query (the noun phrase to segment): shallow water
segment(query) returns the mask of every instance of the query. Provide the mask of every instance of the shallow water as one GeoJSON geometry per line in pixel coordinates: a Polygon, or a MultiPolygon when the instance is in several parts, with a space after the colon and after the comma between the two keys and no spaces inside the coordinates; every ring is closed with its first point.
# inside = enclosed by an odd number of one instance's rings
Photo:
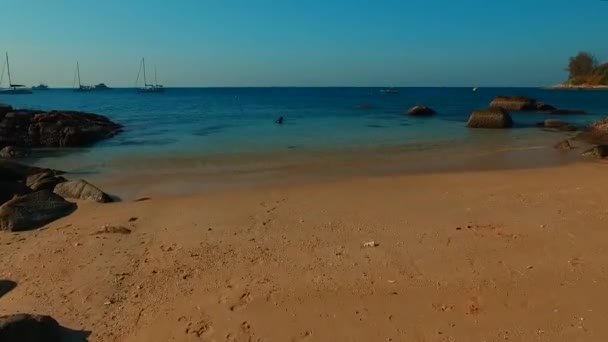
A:
{"type": "MultiPolygon", "coordinates": [[[[190,88],[186,89],[170,89],[160,94],[141,94],[129,89],[117,89],[100,92],[80,93],[65,89],[36,92],[32,95],[12,96],[0,95],[0,102],[23,108],[82,110],[105,115],[125,126],[124,133],[90,148],[44,153],[35,163],[97,178],[126,177],[134,174],[167,175],[196,173],[211,179],[232,176],[245,179],[244,175],[273,173],[273,177],[284,177],[275,172],[293,174],[300,168],[341,175],[354,167],[368,169],[363,172],[406,171],[425,172],[445,169],[455,165],[460,169],[479,167],[473,157],[508,151],[533,151],[549,147],[566,134],[539,130],[533,124],[553,116],[533,113],[513,114],[517,129],[492,131],[466,129],[465,123],[472,110],[486,107],[496,95],[519,95],[532,97],[560,108],[586,110],[589,115],[555,116],[572,123],[587,124],[608,114],[608,92],[594,91],[554,91],[532,88],[482,88],[475,92],[468,88],[401,88],[399,94],[381,94],[378,88],[190,88]],[[431,118],[414,118],[403,115],[407,109],[418,104],[426,104],[439,113],[431,118]],[[284,126],[273,123],[280,115],[285,118],[284,126]],[[360,109],[363,104],[371,105],[371,109],[360,109]]],[[[496,167],[513,167],[562,162],[563,157],[555,153],[541,160],[538,153],[526,152],[516,158],[502,159],[496,167]]]]}

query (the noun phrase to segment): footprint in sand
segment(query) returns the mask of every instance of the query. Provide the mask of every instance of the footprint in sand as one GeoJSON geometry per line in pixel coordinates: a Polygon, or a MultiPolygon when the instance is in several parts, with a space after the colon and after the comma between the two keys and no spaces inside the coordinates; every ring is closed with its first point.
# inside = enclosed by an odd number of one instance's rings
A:
{"type": "Polygon", "coordinates": [[[296,342],[311,341],[312,339],[312,335],[313,335],[311,331],[305,331],[299,336],[291,339],[292,342],[296,342]]]}
{"type": "Polygon", "coordinates": [[[196,336],[200,338],[208,338],[212,336],[214,331],[212,324],[205,321],[201,321],[194,323],[190,322],[187,327],[185,331],[187,334],[191,334],[196,336]]]}
{"type": "Polygon", "coordinates": [[[237,303],[233,305],[230,307],[230,311],[237,311],[242,309],[246,307],[253,299],[253,297],[249,291],[245,291],[240,297],[237,303]]]}

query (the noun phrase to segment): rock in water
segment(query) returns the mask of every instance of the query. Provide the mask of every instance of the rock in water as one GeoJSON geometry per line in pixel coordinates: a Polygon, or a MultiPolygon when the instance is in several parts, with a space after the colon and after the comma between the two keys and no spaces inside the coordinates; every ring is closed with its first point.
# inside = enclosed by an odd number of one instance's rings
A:
{"type": "Polygon", "coordinates": [[[87,182],[83,180],[75,180],[73,181],[69,181],[57,184],[55,187],[54,192],[59,195],[65,198],[72,199],[84,200],[93,201],[100,203],[105,203],[112,202],[111,197],[96,187],[87,182]]]}
{"type": "Polygon", "coordinates": [[[121,126],[100,115],[69,111],[55,111],[47,112],[27,110],[17,110],[0,115],[0,146],[37,147],[77,147],[90,145],[100,140],[109,138],[120,132],[121,126]]]}
{"type": "Polygon", "coordinates": [[[61,342],[62,338],[62,329],[58,322],[50,316],[46,316],[23,314],[15,314],[17,315],[0,316],[0,341],[5,342],[61,342]]]}
{"type": "MultiPolygon", "coordinates": [[[[537,100],[529,98],[520,96],[498,96],[491,102],[490,107],[503,109],[509,111],[533,111],[538,109],[537,100]]],[[[546,103],[542,105],[547,106],[546,103]]]]}
{"type": "Polygon", "coordinates": [[[0,181],[0,205],[1,205],[17,196],[21,196],[32,191],[27,187],[21,183],[17,182],[5,181],[0,181]]]}
{"type": "Polygon", "coordinates": [[[24,231],[39,228],[58,219],[70,214],[77,208],[76,204],[68,202],[59,196],[49,191],[39,191],[15,198],[3,204],[0,208],[0,230],[11,231],[24,231]]]}
{"type": "Polygon", "coordinates": [[[21,158],[25,157],[29,154],[28,153],[27,149],[17,147],[13,146],[6,146],[0,150],[0,158],[10,159],[15,158],[21,158]]]}
{"type": "Polygon", "coordinates": [[[53,173],[54,172],[45,171],[27,177],[26,182],[27,187],[35,191],[44,190],[48,190],[53,191],[57,184],[68,181],[64,177],[58,176],[53,173]]]}
{"type": "Polygon", "coordinates": [[[436,114],[435,110],[429,107],[421,105],[417,105],[409,110],[406,115],[415,116],[431,116],[435,114],[436,114]]]}
{"type": "Polygon", "coordinates": [[[499,108],[490,108],[490,109],[474,111],[471,115],[468,121],[467,126],[471,128],[508,128],[512,127],[513,123],[512,118],[506,110],[499,108]]]}
{"type": "Polygon", "coordinates": [[[608,145],[598,145],[582,153],[583,157],[588,157],[602,159],[608,157],[608,145]]]}
{"type": "Polygon", "coordinates": [[[554,147],[559,150],[566,151],[570,150],[574,148],[571,144],[569,140],[564,140],[555,145],[554,147]]]}

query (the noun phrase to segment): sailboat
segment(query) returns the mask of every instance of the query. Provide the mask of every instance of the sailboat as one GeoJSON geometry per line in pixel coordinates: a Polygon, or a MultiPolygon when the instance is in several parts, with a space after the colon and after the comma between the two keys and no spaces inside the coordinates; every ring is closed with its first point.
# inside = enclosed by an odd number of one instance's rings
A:
{"type": "Polygon", "coordinates": [[[41,83],[37,85],[32,87],[32,90],[48,90],[50,89],[48,85],[43,83],[41,83]]]}
{"type": "Polygon", "coordinates": [[[79,67],[79,62],[77,61],[76,67],[76,71],[75,75],[74,84],[75,85],[77,78],[78,84],[78,88],[76,88],[75,86],[74,91],[83,92],[88,92],[93,90],[93,86],[83,85],[82,86],[81,81],[79,67]]]}
{"type": "MultiPolygon", "coordinates": [[[[32,94],[32,91],[23,85],[17,84],[13,84],[10,71],[10,67],[8,55],[8,52],[6,52],[6,60],[4,65],[7,71],[9,83],[9,88],[4,89],[0,89],[0,94],[4,95],[15,94],[32,94]]],[[[3,70],[2,75],[0,78],[0,85],[4,76],[4,67],[3,70]]]]}
{"type": "Polygon", "coordinates": [[[385,94],[398,94],[399,92],[399,90],[394,87],[389,87],[391,88],[386,88],[380,89],[380,93],[385,94]]]}
{"type": "Polygon", "coordinates": [[[147,81],[146,71],[145,58],[142,58],[142,59],[136,82],[136,86],[137,85],[142,68],[143,68],[143,73],[144,87],[142,88],[138,88],[138,92],[147,93],[159,93],[164,92],[164,88],[163,86],[158,84],[157,79],[156,66],[155,69],[155,80],[154,84],[148,84],[147,81]]]}

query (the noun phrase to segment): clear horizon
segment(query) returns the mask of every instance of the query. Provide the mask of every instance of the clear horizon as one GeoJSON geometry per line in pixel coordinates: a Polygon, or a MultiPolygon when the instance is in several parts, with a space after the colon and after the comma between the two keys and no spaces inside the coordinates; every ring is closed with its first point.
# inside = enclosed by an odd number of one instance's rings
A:
{"type": "Polygon", "coordinates": [[[354,4],[344,0],[335,0],[328,4],[318,0],[303,3],[292,1],[277,3],[267,0],[255,3],[239,0],[228,3],[187,0],[173,2],[136,0],[120,4],[88,3],[72,0],[20,0],[4,10],[3,21],[6,28],[0,32],[0,52],[9,51],[14,82],[30,85],[45,83],[55,87],[72,87],[75,65],[79,60],[83,84],[105,83],[112,87],[133,87],[141,58],[145,56],[150,74],[157,65],[160,83],[168,87],[323,87],[339,86],[458,87],[481,86],[533,87],[552,85],[565,81],[568,58],[581,51],[591,51],[602,62],[608,61],[608,47],[602,34],[608,31],[608,1],[537,0],[532,3],[522,0],[489,3],[481,0],[464,0],[457,3],[438,0],[388,1],[364,1],[354,4]]]}

